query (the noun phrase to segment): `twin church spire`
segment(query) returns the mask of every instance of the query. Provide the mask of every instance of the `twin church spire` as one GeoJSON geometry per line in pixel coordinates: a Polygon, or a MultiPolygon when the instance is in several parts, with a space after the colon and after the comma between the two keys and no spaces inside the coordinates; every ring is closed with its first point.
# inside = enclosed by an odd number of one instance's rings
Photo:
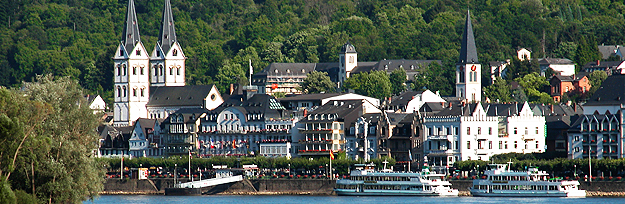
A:
{"type": "Polygon", "coordinates": [[[140,38],[139,29],[134,0],[129,0],[127,10],[125,24],[123,28],[120,44],[113,59],[114,63],[114,74],[115,92],[114,97],[115,101],[114,106],[114,125],[119,126],[125,126],[130,125],[139,118],[147,118],[148,114],[146,105],[150,99],[150,86],[185,86],[185,63],[186,59],[177,41],[170,0],[165,0],[165,4],[163,12],[162,25],[159,34],[159,39],[151,54],[147,52],[140,38]]]}

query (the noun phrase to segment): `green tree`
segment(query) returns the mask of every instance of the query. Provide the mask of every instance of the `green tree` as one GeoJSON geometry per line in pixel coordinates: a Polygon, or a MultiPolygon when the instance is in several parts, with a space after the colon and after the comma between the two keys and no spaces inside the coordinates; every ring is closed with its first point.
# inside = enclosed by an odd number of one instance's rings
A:
{"type": "Polygon", "coordinates": [[[507,81],[499,77],[497,77],[495,81],[492,85],[484,87],[484,92],[485,96],[491,100],[493,102],[512,102],[513,100],[511,96],[510,86],[507,81]]]}
{"type": "Polygon", "coordinates": [[[552,97],[547,93],[542,91],[545,85],[549,85],[545,77],[540,76],[537,72],[533,72],[522,77],[516,78],[514,81],[518,82],[521,87],[523,87],[523,91],[527,96],[528,102],[533,103],[539,103],[550,104],[554,103],[552,97]]]}
{"type": "Polygon", "coordinates": [[[322,72],[315,71],[308,73],[302,84],[298,89],[308,94],[311,93],[331,93],[335,91],[336,86],[331,80],[329,76],[328,76],[326,72],[322,72]]]}
{"type": "MultiPolygon", "coordinates": [[[[595,71],[588,75],[588,79],[590,83],[591,86],[590,93],[593,93],[599,88],[604,80],[608,77],[606,72],[604,71],[595,71]]],[[[588,94],[590,95],[592,94],[588,94]]]]}
{"type": "Polygon", "coordinates": [[[373,71],[371,72],[364,72],[358,73],[353,75],[345,81],[345,87],[349,89],[353,89],[358,94],[380,99],[391,96],[391,86],[390,81],[388,75],[385,71],[373,71]]]}
{"type": "MultiPolygon", "coordinates": [[[[56,79],[50,75],[45,76],[37,76],[37,81],[23,84],[22,88],[10,91],[6,89],[0,89],[0,128],[4,130],[8,128],[13,131],[8,132],[0,131],[0,145],[4,147],[0,151],[0,173],[6,181],[10,181],[14,190],[22,190],[29,194],[36,195],[39,200],[44,200],[50,203],[78,203],[86,199],[95,197],[102,190],[104,173],[101,164],[95,161],[92,156],[92,150],[97,149],[98,136],[94,131],[98,124],[98,119],[89,108],[78,83],[66,77],[56,79]]],[[[33,199],[20,196],[28,200],[33,199]]]]}
{"type": "Polygon", "coordinates": [[[402,68],[398,68],[400,69],[393,70],[389,76],[389,79],[391,84],[392,94],[397,95],[398,95],[405,90],[406,90],[406,84],[405,84],[407,76],[405,70],[402,68]]]}

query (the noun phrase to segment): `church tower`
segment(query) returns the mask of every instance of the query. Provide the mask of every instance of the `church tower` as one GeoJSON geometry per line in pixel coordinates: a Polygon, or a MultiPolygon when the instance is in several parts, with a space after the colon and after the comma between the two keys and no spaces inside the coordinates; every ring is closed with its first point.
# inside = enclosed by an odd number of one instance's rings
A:
{"type": "Polygon", "coordinates": [[[150,62],[151,72],[150,74],[152,86],[185,86],[185,64],[186,58],[182,51],[181,47],[178,43],[172,13],[170,0],[165,0],[165,6],[163,12],[161,26],[159,34],[159,39],[150,57],[150,62]]]}
{"type": "Polygon", "coordinates": [[[456,97],[464,98],[471,102],[476,102],[481,100],[481,66],[478,60],[476,46],[471,22],[470,13],[471,12],[467,11],[466,23],[464,29],[461,45],[460,55],[458,63],[456,65],[456,97]]]}
{"type": "Polygon", "coordinates": [[[133,0],[129,0],[127,10],[126,19],[122,34],[122,38],[120,43],[113,58],[114,64],[114,126],[125,126],[132,125],[132,122],[141,117],[147,117],[147,110],[146,105],[149,98],[149,76],[148,69],[150,64],[148,54],[140,39],[138,24],[133,0]]]}
{"type": "Polygon", "coordinates": [[[351,43],[347,42],[347,43],[343,45],[339,54],[339,77],[338,79],[341,84],[348,78],[350,77],[350,74],[353,69],[357,66],[357,53],[354,46],[351,43]]]}

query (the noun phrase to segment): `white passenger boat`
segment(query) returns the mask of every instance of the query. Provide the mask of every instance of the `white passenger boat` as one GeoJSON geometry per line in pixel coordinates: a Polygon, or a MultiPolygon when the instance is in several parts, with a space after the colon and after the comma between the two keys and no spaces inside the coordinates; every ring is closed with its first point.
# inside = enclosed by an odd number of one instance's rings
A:
{"type": "Polygon", "coordinates": [[[356,169],[351,171],[349,179],[339,179],[336,184],[335,192],[339,195],[364,196],[396,196],[400,195],[405,196],[458,196],[458,189],[451,189],[451,183],[444,180],[445,175],[432,173],[425,169],[421,172],[396,172],[386,169],[379,171],[374,170],[374,164],[356,164],[356,169]]]}
{"type": "Polygon", "coordinates": [[[580,182],[571,180],[562,180],[558,178],[548,179],[549,174],[544,171],[540,171],[534,167],[528,168],[527,171],[510,171],[510,161],[508,165],[504,164],[490,164],[490,169],[484,172],[483,179],[477,179],[473,181],[473,185],[470,189],[471,194],[474,196],[497,197],[586,197],[586,191],[579,189],[580,182]]]}

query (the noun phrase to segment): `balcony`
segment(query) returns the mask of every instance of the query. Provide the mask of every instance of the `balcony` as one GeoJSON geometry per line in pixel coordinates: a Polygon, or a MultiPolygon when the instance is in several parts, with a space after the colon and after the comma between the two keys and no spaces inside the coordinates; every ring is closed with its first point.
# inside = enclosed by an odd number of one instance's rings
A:
{"type": "Polygon", "coordinates": [[[455,153],[453,150],[449,150],[449,149],[447,150],[429,150],[429,154],[436,154],[443,155],[447,155],[455,153]]]}
{"type": "Polygon", "coordinates": [[[325,150],[325,149],[323,150],[299,150],[298,153],[300,155],[325,155],[329,156],[329,154],[330,150],[325,150]]]}
{"type": "Polygon", "coordinates": [[[451,135],[431,135],[426,138],[429,140],[452,140],[453,136],[451,135]]]}
{"type": "Polygon", "coordinates": [[[332,131],[332,129],[300,129],[300,133],[305,133],[303,134],[308,133],[331,133],[332,131]]]}
{"type": "Polygon", "coordinates": [[[329,139],[314,140],[310,139],[305,139],[307,140],[299,140],[299,143],[306,144],[330,144],[334,141],[329,139]]]}

